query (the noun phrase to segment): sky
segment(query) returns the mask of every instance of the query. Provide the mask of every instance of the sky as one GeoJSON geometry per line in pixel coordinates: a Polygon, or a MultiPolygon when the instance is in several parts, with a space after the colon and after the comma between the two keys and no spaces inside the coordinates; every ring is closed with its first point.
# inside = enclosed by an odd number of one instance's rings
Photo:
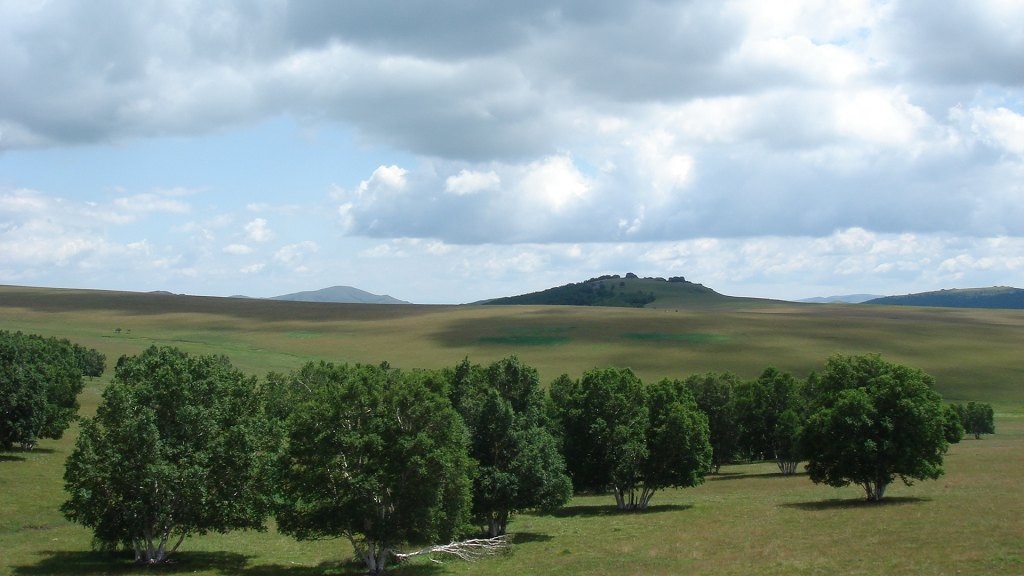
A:
{"type": "Polygon", "coordinates": [[[428,0],[180,0],[0,0],[0,284],[264,297],[343,284],[417,303],[463,303],[528,292],[608,274],[687,278],[729,295],[789,299],[857,293],[890,295],[950,288],[1024,284],[1024,7],[1020,0],[652,0],[507,1],[428,0]]]}

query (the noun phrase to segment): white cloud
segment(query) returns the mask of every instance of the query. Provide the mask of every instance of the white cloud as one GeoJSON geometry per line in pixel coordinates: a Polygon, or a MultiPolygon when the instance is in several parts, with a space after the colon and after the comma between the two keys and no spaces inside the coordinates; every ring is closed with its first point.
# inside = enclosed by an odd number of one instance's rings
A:
{"type": "Polygon", "coordinates": [[[274,253],[273,258],[276,262],[287,265],[297,265],[302,258],[309,254],[315,253],[319,251],[319,247],[316,242],[308,241],[304,241],[287,245],[279,249],[274,253]]]}
{"type": "Polygon", "coordinates": [[[558,212],[572,207],[586,198],[593,186],[574,164],[571,158],[563,155],[545,158],[526,167],[517,185],[520,196],[536,204],[538,209],[546,209],[558,212]]]}
{"type": "Polygon", "coordinates": [[[471,171],[464,169],[457,174],[447,177],[446,181],[445,190],[450,193],[461,196],[474,194],[485,191],[492,191],[498,189],[501,184],[501,180],[497,173],[492,170],[487,172],[471,171]]]}
{"type": "Polygon", "coordinates": [[[370,178],[360,182],[358,189],[359,195],[373,195],[379,193],[390,191],[401,191],[406,189],[407,183],[406,177],[407,173],[405,169],[395,165],[387,166],[382,165],[375,169],[370,178]]]}
{"type": "Polygon", "coordinates": [[[230,254],[239,255],[244,255],[252,253],[253,250],[250,246],[242,244],[231,244],[223,247],[223,252],[230,254]]]}
{"type": "Polygon", "coordinates": [[[257,218],[247,223],[244,228],[247,237],[250,241],[261,243],[266,242],[274,238],[274,233],[269,229],[267,220],[261,218],[257,218]]]}
{"type": "Polygon", "coordinates": [[[965,110],[961,107],[954,107],[950,113],[951,119],[960,123],[983,142],[1004,152],[1019,156],[1024,157],[1024,116],[1004,107],[990,108],[973,107],[965,110]]]}

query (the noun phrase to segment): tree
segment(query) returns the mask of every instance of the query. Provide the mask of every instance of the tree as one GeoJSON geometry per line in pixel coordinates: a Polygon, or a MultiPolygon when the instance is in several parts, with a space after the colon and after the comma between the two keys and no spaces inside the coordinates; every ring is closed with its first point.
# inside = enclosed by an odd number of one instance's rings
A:
{"type": "Polygon", "coordinates": [[[261,406],[261,397],[255,378],[244,376],[224,356],[192,356],[173,347],[151,347],[138,356],[120,358],[111,384],[105,389],[95,417],[83,419],[80,434],[66,464],[64,478],[68,499],[60,508],[68,519],[93,529],[97,541],[107,548],[131,548],[137,563],[152,564],[166,562],[188,535],[244,529],[261,529],[269,510],[269,488],[265,480],[268,455],[273,447],[261,406]]]}
{"type": "Polygon", "coordinates": [[[463,360],[450,375],[450,398],[470,430],[470,455],[477,463],[473,486],[473,518],[491,538],[505,534],[508,522],[514,513],[529,509],[550,512],[564,505],[572,495],[572,484],[565,472],[565,464],[554,437],[548,428],[544,394],[540,387],[537,371],[514,356],[495,362],[485,368],[463,360]]]}
{"type": "Polygon", "coordinates": [[[647,457],[642,466],[638,498],[634,498],[635,488],[630,491],[628,503],[639,509],[646,509],[654,493],[658,490],[671,487],[679,488],[692,487],[703,483],[705,471],[711,467],[712,453],[707,416],[700,410],[692,396],[681,381],[665,379],[648,387],[647,394],[649,425],[646,436],[647,448],[647,457]]]}
{"type": "Polygon", "coordinates": [[[24,449],[31,449],[40,438],[59,439],[77,416],[79,406],[77,398],[84,387],[83,373],[94,374],[97,368],[102,373],[104,358],[99,352],[72,343],[65,339],[49,338],[15,332],[0,331],[0,449],[8,449],[17,444],[24,449]]]}
{"type": "Polygon", "coordinates": [[[619,510],[645,510],[654,493],[661,488],[694,486],[702,482],[704,473],[710,466],[707,417],[698,409],[691,395],[680,382],[662,381],[649,389],[628,369],[605,368],[588,371],[577,382],[564,375],[551,384],[552,403],[563,437],[563,449],[575,489],[601,492],[612,488],[619,510]]]}
{"type": "Polygon", "coordinates": [[[604,492],[610,487],[631,483],[631,476],[639,474],[639,464],[646,456],[646,430],[648,426],[648,414],[645,390],[642,382],[630,369],[596,368],[584,373],[581,379],[574,380],[563,374],[550,385],[550,394],[562,436],[563,452],[570,478],[576,491],[604,492]]]}
{"type": "Polygon", "coordinates": [[[970,401],[967,404],[963,411],[962,421],[963,427],[966,432],[974,435],[975,439],[980,439],[981,434],[992,434],[995,432],[994,423],[994,412],[993,407],[989,404],[970,401]]]}
{"type": "Polygon", "coordinates": [[[403,544],[449,540],[464,533],[471,504],[466,428],[446,397],[423,375],[377,366],[318,363],[309,363],[289,376],[275,376],[268,384],[272,387],[287,387],[286,391],[271,392],[272,397],[289,405],[287,409],[273,408],[275,414],[288,414],[281,424],[286,438],[276,464],[277,503],[276,514],[279,530],[300,540],[341,537],[347,538],[372,575],[382,573],[391,556],[401,556],[397,548],[403,544]]]}
{"type": "Polygon", "coordinates": [[[944,430],[946,441],[950,444],[955,444],[960,442],[965,434],[965,430],[963,424],[963,405],[950,403],[945,406],[943,411],[944,425],[944,430]]]}
{"type": "Polygon", "coordinates": [[[941,397],[932,389],[933,378],[920,370],[884,361],[879,355],[835,356],[829,359],[818,383],[818,392],[803,432],[802,447],[809,460],[807,468],[812,481],[838,487],[854,483],[864,487],[868,501],[881,501],[888,486],[898,477],[908,486],[913,480],[934,479],[943,473],[942,465],[947,446],[941,397]]]}
{"type": "Polygon", "coordinates": [[[805,410],[799,383],[792,375],[769,366],[756,380],[739,384],[734,390],[735,409],[740,432],[739,447],[750,459],[775,459],[782,474],[794,474],[801,458],[798,439],[805,410]]]}
{"type": "Polygon", "coordinates": [[[702,375],[692,375],[685,380],[685,386],[693,395],[699,408],[707,415],[712,449],[712,472],[717,474],[721,466],[731,460],[739,446],[740,430],[735,404],[733,400],[733,390],[741,382],[736,375],[728,372],[722,373],[709,372],[702,375]]]}

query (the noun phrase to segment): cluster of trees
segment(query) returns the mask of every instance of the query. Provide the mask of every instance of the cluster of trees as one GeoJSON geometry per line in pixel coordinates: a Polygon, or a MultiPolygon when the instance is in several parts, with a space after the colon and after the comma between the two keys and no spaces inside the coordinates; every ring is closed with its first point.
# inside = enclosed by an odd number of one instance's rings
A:
{"type": "Polygon", "coordinates": [[[610,281],[606,282],[606,278],[619,278],[615,277],[603,277],[578,283],[572,283],[538,292],[523,295],[500,298],[489,301],[488,304],[547,305],[606,306],[621,307],[642,307],[654,301],[656,297],[653,292],[640,290],[629,290],[624,281],[610,281]]]}
{"type": "MultiPolygon", "coordinates": [[[[175,348],[153,347],[134,357],[121,357],[94,418],[83,419],[81,432],[65,469],[65,516],[90,528],[105,548],[131,550],[139,564],[164,563],[188,535],[244,529],[261,529],[272,514],[280,531],[301,540],[334,537],[347,538],[371,573],[381,573],[389,560],[411,555],[399,552],[399,545],[453,540],[472,533],[474,523],[490,536],[502,537],[512,514],[525,509],[554,510],[573,495],[557,442],[548,425],[545,397],[535,370],[510,357],[486,367],[464,363],[444,371],[401,371],[390,367],[312,362],[289,374],[271,374],[262,382],[241,373],[223,356],[192,356],[175,348]]],[[[502,545],[501,539],[426,548],[461,555],[502,545]]]]}
{"type": "Polygon", "coordinates": [[[575,491],[611,492],[620,510],[644,510],[660,488],[696,486],[724,463],[737,459],[773,459],[789,475],[805,460],[811,480],[835,486],[861,484],[870,500],[879,500],[897,477],[907,483],[941,475],[942,458],[961,421],[957,408],[943,405],[928,374],[885,361],[876,355],[832,357],[821,373],[802,381],[771,367],[749,383],[729,373],[708,373],[646,385],[629,369],[593,368],[577,379],[562,374],[544,392],[536,371],[513,356],[482,366],[465,361],[445,370],[400,370],[388,366],[312,362],[288,374],[269,374],[263,381],[241,374],[225,357],[189,355],[175,348],[151,348],[138,356],[121,358],[95,418],[87,419],[66,466],[64,515],[91,528],[105,547],[133,550],[139,563],[164,562],[189,534],[260,528],[273,515],[279,530],[300,540],[346,537],[371,573],[382,573],[387,563],[426,551],[467,554],[501,545],[511,517],[524,510],[552,511],[565,504],[575,491]],[[402,546],[454,542],[402,553],[402,546]],[[483,539],[455,542],[476,533],[483,539]]]}
{"type": "Polygon", "coordinates": [[[0,331],[0,450],[7,450],[15,446],[31,450],[41,438],[59,439],[77,415],[79,406],[77,397],[84,387],[84,376],[100,376],[105,368],[105,357],[98,351],[74,344],[67,340],[24,334],[20,332],[0,331]]]}
{"type": "Polygon", "coordinates": [[[640,510],[646,509],[654,493],[660,489],[670,487],[690,487],[700,484],[710,467],[712,450],[709,441],[708,418],[698,407],[691,394],[680,383],[666,380],[646,387],[629,369],[607,368],[590,370],[576,381],[563,374],[550,385],[552,409],[563,444],[563,451],[575,490],[602,492],[611,487],[619,509],[640,510]]]}
{"type": "Polygon", "coordinates": [[[961,436],[965,433],[971,434],[978,440],[982,434],[995,434],[994,419],[994,409],[990,404],[971,401],[966,404],[949,404],[947,408],[950,412],[949,421],[954,430],[959,422],[961,436]]]}

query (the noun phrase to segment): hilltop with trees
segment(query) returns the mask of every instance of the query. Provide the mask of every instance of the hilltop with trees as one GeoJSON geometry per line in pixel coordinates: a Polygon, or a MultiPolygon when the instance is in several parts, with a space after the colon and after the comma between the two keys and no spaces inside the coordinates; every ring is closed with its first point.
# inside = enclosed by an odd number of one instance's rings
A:
{"type": "Polygon", "coordinates": [[[667,278],[653,277],[641,278],[631,272],[624,276],[606,275],[527,294],[491,299],[480,303],[492,305],[556,305],[630,307],[661,307],[720,304],[732,301],[748,300],[723,295],[703,285],[690,282],[681,276],[667,278]]]}

